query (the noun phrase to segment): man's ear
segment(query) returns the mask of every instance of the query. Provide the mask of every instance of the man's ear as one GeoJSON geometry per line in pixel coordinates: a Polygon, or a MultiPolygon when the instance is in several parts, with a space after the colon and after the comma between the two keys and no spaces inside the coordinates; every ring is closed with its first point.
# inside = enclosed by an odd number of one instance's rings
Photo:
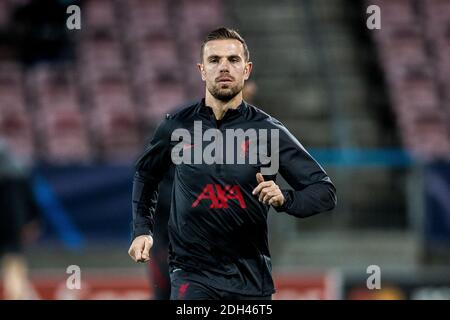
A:
{"type": "Polygon", "coordinates": [[[204,68],[203,64],[199,63],[197,63],[197,67],[201,75],[203,81],[207,80],[206,79],[205,72],[204,73],[204,68]]]}
{"type": "Polygon", "coordinates": [[[244,80],[248,80],[250,76],[252,70],[253,64],[252,62],[247,62],[245,67],[244,70],[244,80]]]}

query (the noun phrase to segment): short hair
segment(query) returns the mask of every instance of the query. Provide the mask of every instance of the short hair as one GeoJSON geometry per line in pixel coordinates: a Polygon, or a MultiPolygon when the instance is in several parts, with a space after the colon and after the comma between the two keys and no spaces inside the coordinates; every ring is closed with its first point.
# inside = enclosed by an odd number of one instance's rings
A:
{"type": "Polygon", "coordinates": [[[237,40],[242,43],[244,50],[245,61],[249,61],[250,57],[250,54],[246,43],[242,36],[235,30],[223,27],[214,30],[209,33],[204,40],[201,46],[201,51],[200,55],[201,61],[203,61],[204,49],[205,46],[207,42],[215,40],[221,40],[232,39],[237,40]]]}

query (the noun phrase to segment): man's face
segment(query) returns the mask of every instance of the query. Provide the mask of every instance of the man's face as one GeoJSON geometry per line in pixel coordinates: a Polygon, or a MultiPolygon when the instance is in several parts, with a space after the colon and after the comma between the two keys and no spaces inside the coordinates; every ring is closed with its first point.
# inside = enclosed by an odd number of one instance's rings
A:
{"type": "Polygon", "coordinates": [[[204,47],[203,60],[198,66],[202,76],[202,80],[206,82],[206,87],[212,96],[221,101],[229,101],[242,91],[245,82],[249,77],[252,67],[252,62],[245,62],[244,47],[240,41],[232,39],[216,40],[207,42],[204,47]]]}

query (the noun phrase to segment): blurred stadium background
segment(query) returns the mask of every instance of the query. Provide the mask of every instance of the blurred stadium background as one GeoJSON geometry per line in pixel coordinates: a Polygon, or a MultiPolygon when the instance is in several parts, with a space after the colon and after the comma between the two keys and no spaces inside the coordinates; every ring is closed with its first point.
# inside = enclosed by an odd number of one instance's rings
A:
{"type": "MultiPolygon", "coordinates": [[[[201,41],[208,31],[223,25],[238,29],[248,43],[255,68],[251,79],[257,87],[253,102],[283,122],[325,168],[338,187],[338,206],[334,211],[303,220],[270,212],[270,240],[278,299],[450,299],[450,0],[444,0],[246,0],[84,0],[0,0],[0,139],[16,157],[23,171],[29,173],[41,217],[40,236],[26,245],[24,253],[32,285],[28,299],[103,299],[151,298],[153,290],[148,278],[148,266],[134,264],[127,254],[130,237],[132,164],[163,115],[179,105],[202,97],[204,88],[196,69],[201,41]],[[367,7],[373,3],[381,8],[381,31],[366,28],[367,7]],[[68,265],[79,265],[82,273],[82,290],[67,290],[68,265]],[[81,7],[81,30],[68,30],[66,9],[71,3],[81,7]],[[367,290],[366,283],[370,264],[381,268],[381,290],[367,290]]],[[[0,181],[8,172],[8,168],[0,168],[0,181]]]]}

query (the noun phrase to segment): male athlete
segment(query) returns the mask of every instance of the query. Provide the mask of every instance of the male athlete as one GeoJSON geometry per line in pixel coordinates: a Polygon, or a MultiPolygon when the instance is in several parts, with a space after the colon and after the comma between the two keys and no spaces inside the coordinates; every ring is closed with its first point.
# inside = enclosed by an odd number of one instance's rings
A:
{"type": "MultiPolygon", "coordinates": [[[[156,205],[153,235],[154,245],[152,248],[152,258],[149,264],[149,279],[153,294],[153,299],[158,300],[168,300],[170,297],[170,278],[168,262],[168,255],[169,239],[167,230],[167,226],[170,214],[170,207],[174,173],[174,168],[172,165],[159,184],[157,205],[156,205]]],[[[243,97],[246,102],[252,103],[258,88],[254,81],[249,80],[245,82],[243,90],[243,97]]]]}
{"type": "Polygon", "coordinates": [[[246,43],[235,30],[220,28],[208,34],[201,48],[201,62],[198,66],[202,79],[206,84],[205,98],[170,115],[160,124],[144,153],[137,161],[133,187],[133,240],[128,253],[136,263],[150,260],[150,250],[153,245],[154,215],[158,193],[158,185],[171,165],[174,165],[174,182],[171,195],[171,209],[168,228],[170,242],[169,255],[171,286],[171,299],[251,299],[270,300],[275,291],[271,273],[272,269],[267,236],[267,213],[271,205],[277,212],[284,212],[302,218],[333,209],[336,204],[336,190],[326,172],[309,154],[298,141],[278,120],[243,100],[242,91],[245,81],[249,78],[252,68],[246,43]],[[281,190],[275,182],[278,171],[294,190],[281,190]]]}

